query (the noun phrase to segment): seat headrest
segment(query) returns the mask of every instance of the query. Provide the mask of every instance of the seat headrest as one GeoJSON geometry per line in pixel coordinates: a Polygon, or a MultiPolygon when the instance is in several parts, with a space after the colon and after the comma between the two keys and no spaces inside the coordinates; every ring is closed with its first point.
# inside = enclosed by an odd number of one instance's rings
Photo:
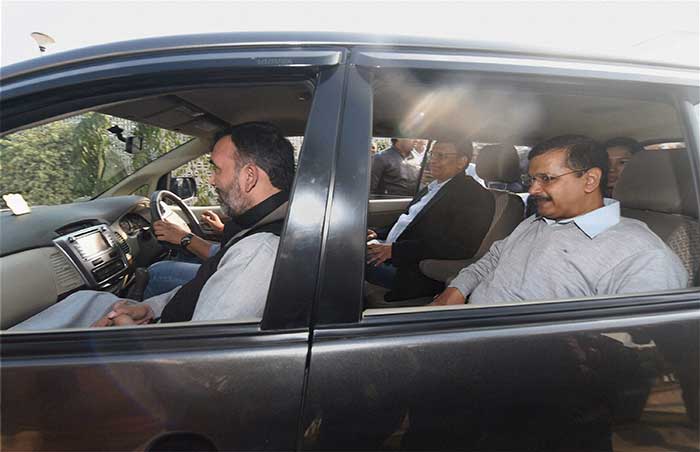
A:
{"type": "Polygon", "coordinates": [[[686,151],[662,150],[664,151],[643,151],[636,154],[626,165],[614,189],[613,197],[621,202],[622,207],[633,209],[648,210],[664,213],[681,214],[698,219],[698,206],[696,201],[690,162],[686,151]]]}
{"type": "Polygon", "coordinates": [[[478,156],[476,164],[476,174],[487,182],[505,182],[509,183],[520,182],[520,161],[516,149],[512,146],[497,144],[485,146],[480,150],[478,156]]]}

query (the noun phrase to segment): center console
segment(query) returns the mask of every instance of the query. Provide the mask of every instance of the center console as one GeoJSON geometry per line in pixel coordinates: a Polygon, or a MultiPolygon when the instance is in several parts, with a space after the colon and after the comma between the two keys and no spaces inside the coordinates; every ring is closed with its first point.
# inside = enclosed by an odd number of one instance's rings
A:
{"type": "Polygon", "coordinates": [[[108,288],[118,281],[128,270],[128,261],[110,229],[105,225],[97,225],[66,234],[54,240],[55,245],[74,263],[89,288],[94,289],[104,289],[108,288]]]}

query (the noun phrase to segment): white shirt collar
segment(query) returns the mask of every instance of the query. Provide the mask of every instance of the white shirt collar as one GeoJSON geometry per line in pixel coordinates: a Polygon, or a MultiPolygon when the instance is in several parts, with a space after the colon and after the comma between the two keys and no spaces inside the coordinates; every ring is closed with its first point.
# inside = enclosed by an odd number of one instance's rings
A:
{"type": "Polygon", "coordinates": [[[574,222],[589,238],[593,238],[607,229],[619,223],[620,219],[620,205],[618,201],[610,198],[604,198],[604,206],[582,215],[568,219],[554,220],[543,217],[541,217],[548,225],[557,224],[564,224],[574,222]]]}
{"type": "Polygon", "coordinates": [[[452,178],[450,178],[440,183],[436,180],[434,180],[428,184],[428,191],[434,191],[438,190],[448,183],[452,178]]]}

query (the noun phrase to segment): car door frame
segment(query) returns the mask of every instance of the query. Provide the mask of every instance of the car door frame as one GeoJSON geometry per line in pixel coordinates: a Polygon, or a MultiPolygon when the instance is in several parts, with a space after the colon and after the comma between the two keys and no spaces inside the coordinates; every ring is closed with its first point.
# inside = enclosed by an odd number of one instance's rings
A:
{"type": "Polygon", "coordinates": [[[345,77],[342,48],[323,46],[306,50],[284,46],[223,49],[219,46],[189,49],[180,47],[173,51],[136,52],[103,58],[79,59],[64,66],[50,65],[33,73],[17,75],[3,81],[3,118],[6,133],[76,110],[193,85],[195,78],[214,71],[227,81],[232,73],[303,77],[314,72],[316,85],[302,150],[262,323],[234,324],[230,323],[180,324],[116,329],[10,333],[0,334],[3,385],[2,410],[4,441],[9,441],[8,432],[39,432],[39,440],[32,448],[77,448],[92,444],[96,450],[143,448],[169,434],[191,433],[225,450],[292,449],[296,446],[303,382],[307,361],[311,305],[316,284],[337,127],[345,77]],[[129,84],[137,80],[161,80],[154,84],[129,84]],[[82,415],[78,423],[66,409],[82,415]],[[336,118],[335,127],[328,127],[329,118],[336,118]],[[107,433],[113,441],[100,441],[107,433]],[[182,69],[192,71],[183,79],[182,69]],[[80,427],[79,433],[66,426],[80,427]]]}
{"type": "MultiPolygon", "coordinates": [[[[622,330],[629,333],[640,327],[660,327],[672,331],[675,325],[689,326],[696,334],[700,318],[700,289],[692,288],[661,294],[612,296],[590,300],[584,299],[563,303],[537,303],[473,309],[439,309],[411,313],[409,309],[385,315],[363,317],[362,306],[367,200],[369,196],[368,159],[359,137],[372,137],[371,71],[387,69],[463,71],[516,79],[538,77],[538,83],[566,86],[575,83],[613,91],[620,81],[630,83],[635,90],[642,86],[661,91],[682,117],[696,188],[699,180],[698,127],[693,121],[692,103],[687,100],[696,83],[696,73],[685,68],[665,69],[602,61],[594,62],[567,58],[529,57],[517,54],[488,54],[457,49],[436,49],[433,53],[422,49],[371,48],[355,47],[350,55],[349,67],[357,81],[348,80],[348,98],[353,104],[355,130],[344,130],[355,142],[341,143],[335,176],[336,192],[328,217],[328,241],[324,250],[320,284],[312,329],[312,350],[305,395],[303,427],[304,435],[303,449],[366,448],[387,447],[387,443],[362,431],[360,427],[334,430],[346,419],[356,420],[371,429],[381,422],[382,412],[396,408],[407,416],[412,399],[420,399],[423,388],[430,388],[439,369],[422,368],[423,376],[410,375],[418,353],[443,357],[432,363],[443,367],[450,360],[449,352],[444,347],[466,341],[474,344],[499,336],[512,339],[533,336],[562,335],[574,332],[583,334],[622,330]],[[331,443],[318,442],[324,425],[333,432],[331,443]],[[337,187],[352,181],[356,184],[353,189],[344,188],[345,195],[337,195],[337,187]],[[349,219],[347,211],[355,212],[349,219]]],[[[460,377],[446,370],[449,379],[460,377]]],[[[439,449],[439,443],[429,443],[431,448],[439,449]]]]}

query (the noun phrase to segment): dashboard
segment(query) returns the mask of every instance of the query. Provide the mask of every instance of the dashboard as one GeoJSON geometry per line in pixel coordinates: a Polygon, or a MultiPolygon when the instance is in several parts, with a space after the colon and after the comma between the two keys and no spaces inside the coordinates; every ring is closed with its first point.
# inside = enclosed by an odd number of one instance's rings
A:
{"type": "Polygon", "coordinates": [[[164,250],[150,231],[150,205],[148,199],[140,196],[121,196],[72,204],[53,206],[33,206],[30,213],[16,216],[7,211],[0,211],[0,278],[0,328],[7,328],[45,309],[74,291],[82,289],[107,290],[117,293],[125,286],[134,268],[146,266],[163,256],[164,250]]]}
{"type": "Polygon", "coordinates": [[[118,223],[120,227],[127,235],[132,236],[137,234],[144,228],[151,228],[151,223],[142,216],[136,213],[128,213],[124,215],[118,223]]]}
{"type": "Polygon", "coordinates": [[[117,240],[115,232],[106,225],[97,225],[78,230],[54,239],[55,246],[60,249],[73,264],[89,288],[96,289],[107,289],[128,272],[130,261],[130,249],[126,242],[117,240]]]}

